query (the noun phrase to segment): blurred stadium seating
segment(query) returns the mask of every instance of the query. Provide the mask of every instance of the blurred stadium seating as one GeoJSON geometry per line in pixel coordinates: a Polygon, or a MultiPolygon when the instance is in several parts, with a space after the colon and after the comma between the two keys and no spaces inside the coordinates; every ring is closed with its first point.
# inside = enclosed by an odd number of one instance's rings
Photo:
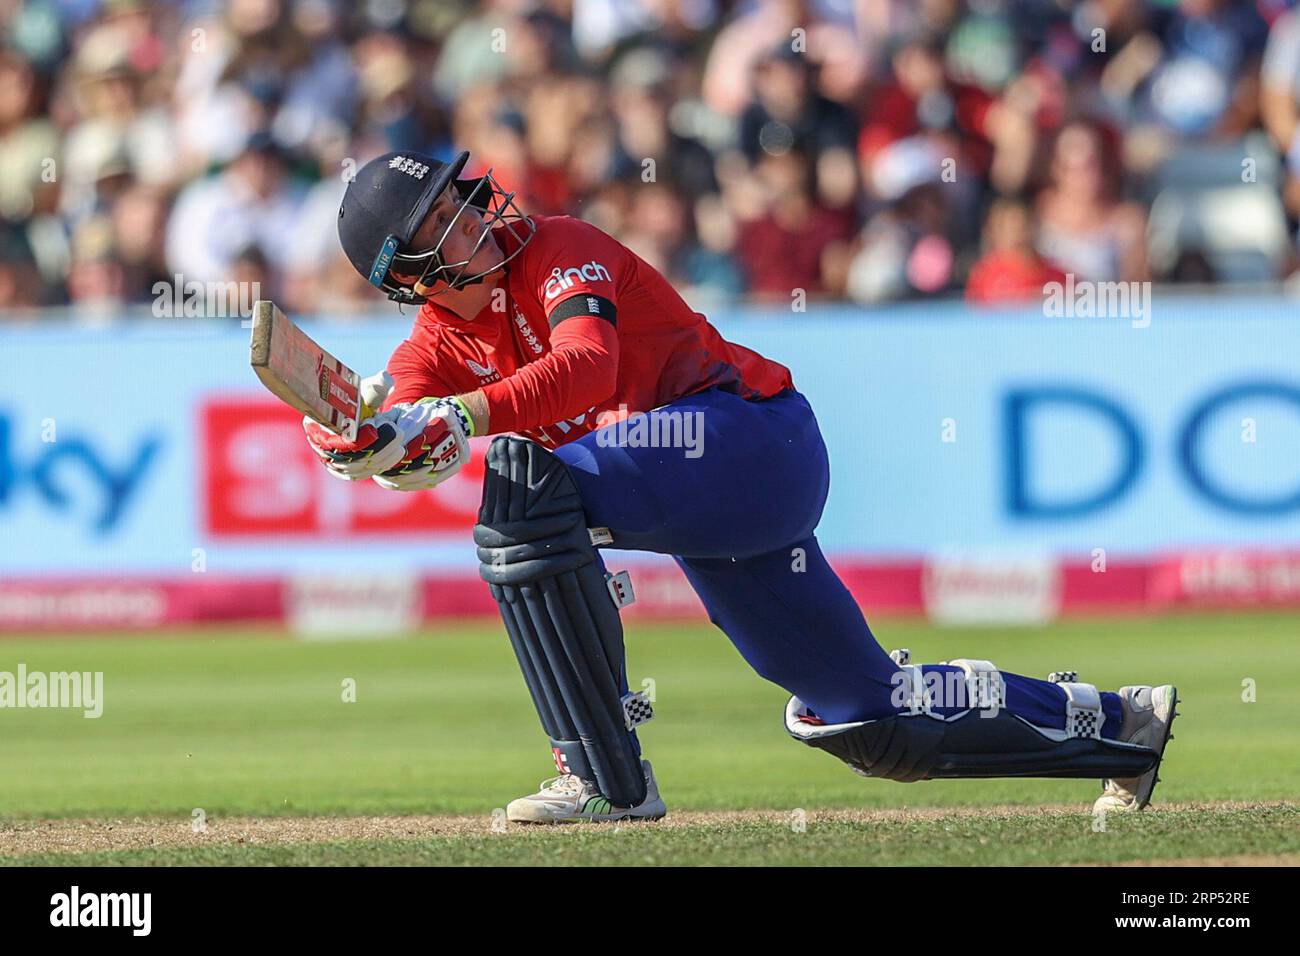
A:
{"type": "Polygon", "coordinates": [[[494,167],[529,212],[579,214],[618,236],[704,305],[747,298],[879,301],[966,293],[977,302],[1024,298],[1054,268],[1092,279],[1198,283],[1281,282],[1293,272],[1300,155],[1300,22],[1290,0],[1086,0],[932,0],[484,0],[229,0],[11,0],[0,7],[0,317],[32,316],[32,308],[68,303],[101,313],[151,300],[156,280],[254,281],[293,312],[351,311],[369,293],[340,258],[331,220],[348,172],[390,148],[444,155],[469,147],[476,168],[494,167]]]}

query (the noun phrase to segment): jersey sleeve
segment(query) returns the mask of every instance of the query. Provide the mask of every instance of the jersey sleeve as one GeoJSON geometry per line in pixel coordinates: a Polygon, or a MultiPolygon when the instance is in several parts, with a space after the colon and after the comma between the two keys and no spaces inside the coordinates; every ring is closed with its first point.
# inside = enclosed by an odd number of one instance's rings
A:
{"type": "Polygon", "coordinates": [[[417,346],[407,339],[396,348],[387,365],[387,371],[394,380],[394,385],[382,407],[386,410],[399,403],[413,403],[425,397],[444,397],[455,393],[454,388],[438,374],[434,363],[427,358],[417,346]]]}
{"type": "Polygon", "coordinates": [[[618,383],[619,345],[615,327],[602,318],[579,316],[563,321],[552,334],[552,350],[538,360],[525,366],[513,375],[483,387],[487,406],[490,433],[521,431],[576,417],[613,395],[618,383]]]}
{"type": "Polygon", "coordinates": [[[602,299],[617,307],[619,299],[619,285],[630,265],[628,253],[622,245],[591,224],[567,217],[559,217],[548,222],[546,232],[538,235],[539,245],[526,260],[527,274],[531,287],[551,324],[556,308],[566,300],[579,296],[588,296],[602,299]]]}
{"type": "Polygon", "coordinates": [[[620,281],[630,264],[626,250],[616,241],[588,223],[566,217],[549,221],[538,245],[525,260],[526,278],[551,326],[550,351],[511,376],[484,387],[491,432],[520,431],[579,416],[615,393],[619,364],[617,309],[620,281]]]}

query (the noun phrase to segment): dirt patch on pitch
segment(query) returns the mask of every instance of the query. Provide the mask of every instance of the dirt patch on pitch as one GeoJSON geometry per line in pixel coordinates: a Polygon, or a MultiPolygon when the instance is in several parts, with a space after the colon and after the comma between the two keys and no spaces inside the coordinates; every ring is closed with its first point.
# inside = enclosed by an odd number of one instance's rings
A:
{"type": "Polygon", "coordinates": [[[1216,857],[1196,857],[1135,861],[1125,861],[1094,865],[1103,866],[1128,867],[1289,867],[1300,866],[1300,853],[1288,853],[1284,854],[1245,854],[1216,857]]]}
{"type": "Polygon", "coordinates": [[[353,840],[411,840],[443,835],[463,835],[491,830],[491,821],[478,817],[414,816],[385,817],[324,817],[210,818],[197,828],[192,820],[123,819],[119,820],[62,820],[0,825],[0,857],[18,857],[31,855],[226,845],[281,845],[353,840]]]}
{"type": "MultiPolygon", "coordinates": [[[[199,825],[188,819],[147,819],[16,821],[0,824],[0,858],[147,849],[235,845],[282,845],[375,840],[418,840],[436,836],[525,835],[542,828],[511,824],[501,833],[502,822],[490,816],[424,816],[312,817],[210,817],[199,825]]],[[[874,809],[812,809],[806,811],[805,823],[833,822],[873,825],[924,821],[1089,816],[1088,808],[1075,804],[1042,806],[942,807],[874,809]]],[[[722,828],[760,824],[789,825],[793,811],[679,811],[658,822],[583,824],[598,827],[632,826],[676,830],[700,827],[722,828]]],[[[1283,854],[1271,856],[1159,861],[1161,865],[1234,865],[1233,859],[1249,865],[1265,865],[1269,861],[1294,865],[1300,854],[1283,854]]],[[[1286,805],[1282,804],[1220,803],[1203,805],[1167,804],[1156,810],[1218,810],[1286,805]]]]}
{"type": "MultiPolygon", "coordinates": [[[[207,818],[198,828],[192,820],[138,819],[22,821],[0,825],[0,857],[232,844],[279,845],[359,840],[413,840],[439,836],[461,836],[501,832],[501,823],[492,816],[272,817],[207,818]]],[[[924,820],[1080,814],[1077,806],[1007,807],[862,810],[806,810],[808,824],[831,821],[870,824],[924,820]]],[[[792,811],[675,811],[663,820],[581,825],[598,827],[633,826],[677,830],[703,826],[719,827],[759,824],[789,825],[792,811]]],[[[535,826],[510,824],[504,833],[522,835],[542,829],[535,826]]]]}

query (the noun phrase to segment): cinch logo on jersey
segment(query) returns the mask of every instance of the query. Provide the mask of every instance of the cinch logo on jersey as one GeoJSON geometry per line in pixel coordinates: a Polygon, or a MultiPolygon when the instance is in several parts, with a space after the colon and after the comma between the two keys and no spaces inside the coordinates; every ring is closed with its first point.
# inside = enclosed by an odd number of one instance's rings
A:
{"type": "Polygon", "coordinates": [[[51,904],[50,925],[56,927],[130,927],[134,936],[148,936],[151,931],[151,893],[81,893],[77,885],[73,885],[69,893],[55,893],[50,899],[51,904]]]}
{"type": "Polygon", "coordinates": [[[549,300],[572,287],[579,281],[594,281],[598,279],[613,281],[609,271],[599,262],[593,260],[581,266],[564,269],[557,267],[553,270],[544,287],[545,300],[549,300]]]}
{"type": "Polygon", "coordinates": [[[401,156],[397,156],[390,160],[388,165],[390,169],[394,169],[412,176],[417,179],[422,179],[427,173],[430,167],[415,160],[401,156]]]}

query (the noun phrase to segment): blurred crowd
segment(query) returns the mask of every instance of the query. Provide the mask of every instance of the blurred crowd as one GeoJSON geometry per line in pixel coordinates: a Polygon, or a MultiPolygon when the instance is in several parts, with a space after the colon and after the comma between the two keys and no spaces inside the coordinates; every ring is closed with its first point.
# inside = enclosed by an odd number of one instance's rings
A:
{"type": "Polygon", "coordinates": [[[668,0],[230,0],[226,3],[134,0],[0,0],[0,311],[59,304],[109,311],[154,300],[158,282],[251,282],[295,312],[352,310],[381,302],[340,256],[333,221],[349,173],[385,150],[416,150],[445,158],[469,148],[472,173],[491,167],[528,213],[579,215],[611,233],[671,278],[692,302],[840,300],[871,304],[944,294],[989,303],[1037,298],[1053,279],[1219,283],[1283,282],[1295,271],[1300,192],[1300,15],[1289,0],[668,0]]]}

